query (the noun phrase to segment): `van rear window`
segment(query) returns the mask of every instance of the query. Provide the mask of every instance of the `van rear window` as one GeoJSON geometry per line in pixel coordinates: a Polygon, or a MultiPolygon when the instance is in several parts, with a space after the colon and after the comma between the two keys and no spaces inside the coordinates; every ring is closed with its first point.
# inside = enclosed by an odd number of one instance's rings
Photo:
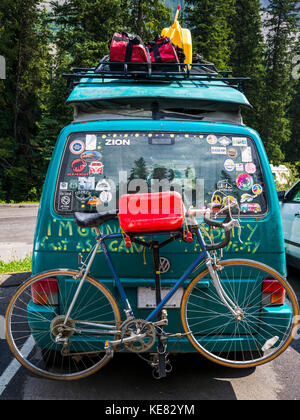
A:
{"type": "Polygon", "coordinates": [[[129,193],[142,193],[174,190],[180,192],[183,197],[186,208],[192,205],[199,208],[211,202],[220,203],[229,198],[238,201],[242,215],[259,215],[267,213],[267,205],[264,182],[259,157],[253,141],[250,137],[231,135],[191,133],[144,132],[128,132],[102,133],[75,133],[69,136],[62,159],[55,194],[55,211],[59,214],[68,215],[76,211],[93,213],[117,209],[119,196],[129,193]]]}

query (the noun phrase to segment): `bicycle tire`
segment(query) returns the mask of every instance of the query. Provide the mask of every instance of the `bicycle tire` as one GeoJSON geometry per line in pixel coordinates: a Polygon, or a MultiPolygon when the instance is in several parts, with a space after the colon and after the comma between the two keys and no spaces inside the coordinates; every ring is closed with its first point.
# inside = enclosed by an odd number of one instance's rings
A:
{"type": "MultiPolygon", "coordinates": [[[[65,356],[61,354],[62,344],[55,343],[54,333],[65,315],[79,284],[78,276],[79,272],[67,269],[58,269],[41,273],[32,277],[19,288],[11,300],[6,312],[5,320],[6,338],[11,351],[20,363],[35,374],[50,379],[71,381],[87,377],[101,369],[111,359],[104,350],[104,340],[97,340],[97,336],[87,332],[87,326],[80,325],[81,333],[75,332],[69,334],[71,356],[65,356]],[[40,291],[41,287],[46,288],[45,284],[50,279],[57,279],[58,289],[56,298],[53,291],[49,292],[49,298],[43,298],[45,290],[40,291]],[[40,302],[36,304],[33,297],[33,290],[38,290],[37,295],[40,302]],[[55,298],[57,305],[53,305],[55,298]]],[[[71,313],[71,318],[75,325],[85,322],[102,322],[118,330],[121,323],[120,311],[114,298],[105,286],[90,276],[88,276],[78,297],[77,303],[71,313]]],[[[117,338],[118,334],[109,336],[111,340],[117,338]]]]}
{"type": "Polygon", "coordinates": [[[299,315],[298,301],[294,292],[288,282],[277,272],[264,264],[249,260],[236,259],[219,262],[223,269],[218,272],[222,286],[228,295],[244,312],[243,320],[237,320],[220,299],[213,285],[208,268],[193,279],[183,295],[181,307],[181,317],[183,328],[189,340],[196,350],[210,360],[224,366],[239,368],[250,368],[267,363],[279,356],[290,345],[297,330],[299,315]],[[265,283],[274,280],[273,299],[265,283]]]}

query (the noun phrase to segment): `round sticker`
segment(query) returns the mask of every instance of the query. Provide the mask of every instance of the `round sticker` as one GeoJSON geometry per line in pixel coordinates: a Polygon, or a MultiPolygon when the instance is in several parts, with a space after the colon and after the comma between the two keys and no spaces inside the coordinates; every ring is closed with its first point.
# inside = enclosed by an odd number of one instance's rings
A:
{"type": "Polygon", "coordinates": [[[248,174],[246,173],[242,173],[244,174],[239,175],[236,180],[236,184],[239,189],[243,191],[248,191],[253,185],[253,181],[252,177],[248,174]]]}
{"type": "Polygon", "coordinates": [[[83,141],[79,140],[74,140],[70,145],[70,149],[71,153],[78,155],[82,153],[84,151],[85,147],[85,145],[83,141]]]}
{"type": "Polygon", "coordinates": [[[79,173],[83,171],[86,167],[87,166],[85,162],[81,159],[76,159],[71,163],[71,167],[73,171],[79,173]]]}
{"type": "Polygon", "coordinates": [[[83,153],[82,153],[80,157],[82,157],[80,158],[86,162],[90,163],[95,162],[101,160],[102,156],[101,153],[100,153],[96,151],[87,151],[83,153]]]}
{"type": "Polygon", "coordinates": [[[245,169],[248,174],[255,174],[256,172],[256,165],[253,163],[248,163],[245,165],[245,169]]]}
{"type": "Polygon", "coordinates": [[[227,172],[232,172],[234,171],[236,167],[234,161],[230,159],[227,159],[224,164],[224,167],[227,172]]]}
{"type": "Polygon", "coordinates": [[[259,195],[262,194],[263,190],[262,186],[258,184],[256,184],[252,187],[252,191],[255,195],[259,195]]]}
{"type": "Polygon", "coordinates": [[[207,142],[211,145],[215,145],[218,141],[217,137],[214,135],[209,135],[207,138],[207,142]]]}
{"type": "Polygon", "coordinates": [[[227,153],[230,158],[236,158],[238,156],[238,152],[237,149],[236,149],[232,147],[230,147],[229,149],[228,147],[227,153]]]}

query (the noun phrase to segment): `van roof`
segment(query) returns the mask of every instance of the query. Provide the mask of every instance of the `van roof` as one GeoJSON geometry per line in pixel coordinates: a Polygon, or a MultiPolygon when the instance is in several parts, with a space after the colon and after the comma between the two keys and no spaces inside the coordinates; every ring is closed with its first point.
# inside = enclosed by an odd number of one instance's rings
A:
{"type": "Polygon", "coordinates": [[[117,101],[121,103],[127,102],[144,104],[147,100],[153,101],[154,100],[160,103],[166,103],[174,106],[174,101],[180,101],[181,105],[186,102],[195,107],[202,105],[201,102],[236,104],[237,105],[251,107],[250,103],[242,92],[232,87],[221,81],[215,81],[201,80],[195,81],[185,80],[165,82],[152,82],[129,80],[110,79],[101,81],[98,79],[89,79],[83,78],[80,82],[72,91],[67,101],[68,104],[80,103],[103,102],[117,101]]]}

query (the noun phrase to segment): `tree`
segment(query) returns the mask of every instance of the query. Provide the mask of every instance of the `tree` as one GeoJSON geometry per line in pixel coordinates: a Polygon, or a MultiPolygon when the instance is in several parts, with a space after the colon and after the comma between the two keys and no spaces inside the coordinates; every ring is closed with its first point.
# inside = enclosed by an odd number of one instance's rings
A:
{"type": "Polygon", "coordinates": [[[250,126],[256,129],[260,129],[262,112],[265,103],[264,96],[264,82],[266,77],[264,63],[265,44],[262,29],[261,10],[261,4],[260,0],[235,0],[235,14],[231,20],[231,24],[233,35],[233,39],[231,55],[231,64],[233,75],[238,76],[250,77],[251,81],[245,83],[245,93],[253,107],[253,110],[244,112],[245,122],[250,126]]]}
{"type": "Polygon", "coordinates": [[[185,23],[192,31],[194,51],[202,54],[206,60],[212,61],[221,70],[228,70],[230,67],[230,61],[232,42],[232,31],[230,21],[235,13],[235,0],[185,0],[185,23]]]}
{"type": "Polygon", "coordinates": [[[171,19],[171,13],[170,9],[165,6],[164,1],[158,0],[130,0],[130,17],[129,26],[132,28],[133,32],[139,35],[146,40],[150,41],[156,34],[160,34],[163,28],[170,25],[171,19]]]}
{"type": "Polygon", "coordinates": [[[271,0],[268,7],[265,10],[266,15],[265,26],[268,32],[267,37],[266,68],[266,86],[264,94],[265,98],[265,106],[261,129],[262,136],[266,146],[267,152],[272,163],[277,164],[284,161],[286,148],[291,138],[291,125],[287,113],[288,108],[291,102],[294,83],[292,76],[292,59],[295,53],[296,40],[298,29],[298,22],[299,2],[295,0],[271,0]]]}
{"type": "Polygon", "coordinates": [[[292,98],[291,105],[289,109],[288,116],[291,122],[291,139],[285,148],[286,154],[286,160],[295,163],[300,162],[300,81],[298,80],[295,91],[292,98]]]}
{"type": "Polygon", "coordinates": [[[0,118],[0,152],[1,156],[0,163],[3,169],[0,174],[1,182],[7,200],[25,200],[29,198],[37,198],[35,193],[36,177],[33,157],[35,152],[35,148],[31,141],[38,129],[38,123],[42,116],[43,102],[44,96],[48,88],[48,71],[49,55],[47,38],[48,32],[43,19],[43,11],[40,7],[40,0],[2,0],[0,7],[1,24],[2,28],[0,39],[0,49],[7,61],[7,79],[1,82],[0,86],[1,106],[2,110],[0,118]]]}

